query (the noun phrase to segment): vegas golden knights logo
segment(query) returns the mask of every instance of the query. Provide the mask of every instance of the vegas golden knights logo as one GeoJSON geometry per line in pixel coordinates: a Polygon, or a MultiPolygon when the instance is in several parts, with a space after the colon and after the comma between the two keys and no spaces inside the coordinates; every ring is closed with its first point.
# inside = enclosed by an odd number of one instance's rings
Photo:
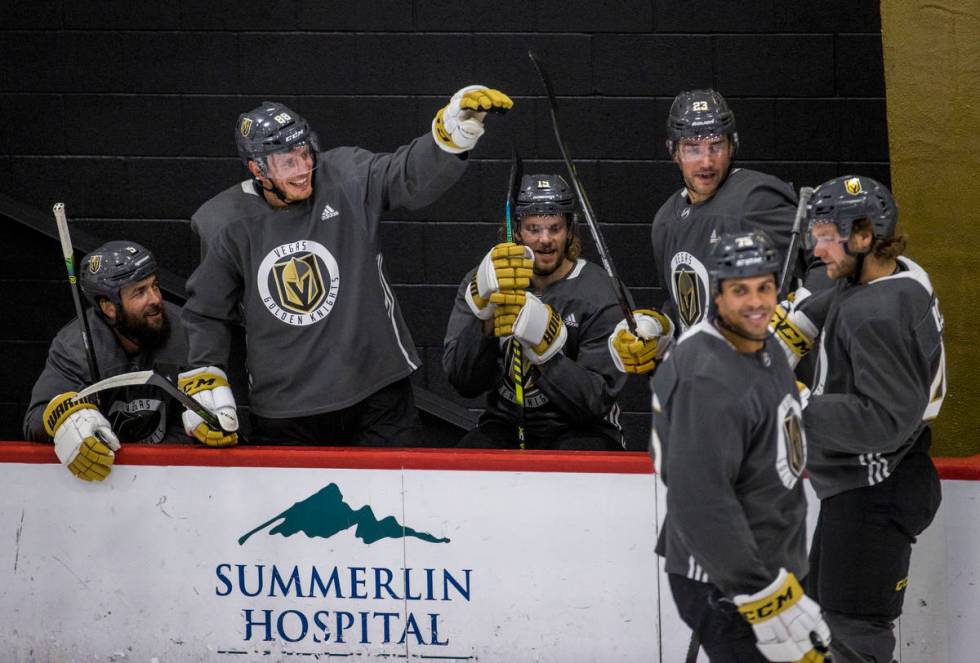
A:
{"type": "Polygon", "coordinates": [[[272,272],[282,308],[301,314],[309,313],[319,306],[325,294],[324,282],[319,262],[312,252],[298,257],[291,255],[275,263],[272,272]]]}
{"type": "Polygon", "coordinates": [[[848,193],[852,195],[856,195],[862,192],[862,188],[860,179],[856,177],[853,177],[846,180],[844,184],[845,188],[848,193]]]}
{"type": "Polygon", "coordinates": [[[247,137],[249,136],[250,131],[252,124],[252,118],[244,118],[241,123],[240,128],[240,132],[242,136],[247,137]]]}
{"type": "Polygon", "coordinates": [[[90,273],[94,274],[98,273],[101,267],[102,258],[102,254],[96,254],[89,257],[88,268],[90,273]]]}
{"type": "Polygon", "coordinates": [[[789,468],[793,475],[798,476],[802,473],[805,465],[806,459],[804,447],[805,442],[802,431],[800,418],[797,413],[791,411],[785,415],[783,420],[784,434],[784,438],[786,446],[786,455],[789,468]]]}
{"type": "Polygon", "coordinates": [[[699,289],[700,282],[695,271],[683,266],[674,270],[675,289],[677,296],[677,303],[680,316],[685,328],[693,325],[700,321],[704,313],[702,309],[702,298],[699,289]]]}

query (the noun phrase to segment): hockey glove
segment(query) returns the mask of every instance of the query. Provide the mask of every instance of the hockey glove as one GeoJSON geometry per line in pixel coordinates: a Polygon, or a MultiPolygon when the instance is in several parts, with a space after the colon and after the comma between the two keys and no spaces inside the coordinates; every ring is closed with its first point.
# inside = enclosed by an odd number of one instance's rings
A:
{"type": "Polygon", "coordinates": [[[526,301],[526,292],[522,290],[499,291],[491,296],[495,307],[493,318],[494,335],[501,338],[513,335],[513,326],[526,301]]]}
{"type": "Polygon", "coordinates": [[[619,322],[608,339],[609,352],[617,369],[624,373],[645,374],[653,371],[657,363],[672,346],[674,338],[674,326],[670,318],[658,311],[651,309],[641,309],[633,312],[637,328],[636,335],[630,333],[625,319],[619,322]]]}
{"type": "MultiPolygon", "coordinates": [[[[790,298],[778,304],[770,321],[769,328],[781,344],[788,359],[793,367],[811,350],[814,344],[814,340],[819,331],[806,315],[796,310],[793,296],[797,293],[790,293],[790,298]]],[[[801,289],[804,294],[799,300],[805,299],[809,292],[801,289]]]]}
{"type": "Polygon", "coordinates": [[[227,432],[211,429],[197,413],[187,409],[182,413],[182,421],[187,435],[210,447],[225,447],[237,444],[238,437],[236,432],[239,426],[235,401],[224,370],[211,366],[191,370],[178,375],[178,387],[206,408],[215,413],[227,432]]]}
{"type": "Polygon", "coordinates": [[[472,149],[484,131],[483,120],[488,112],[504,113],[513,106],[513,101],[502,92],[479,85],[473,85],[464,88],[455,93],[448,104],[437,112],[432,124],[432,132],[438,146],[449,153],[458,154],[472,149]]]}
{"type": "Polygon", "coordinates": [[[57,457],[75,476],[87,481],[101,481],[108,476],[114,461],[114,452],[121,447],[108,422],[95,405],[85,400],[73,401],[76,391],[60,394],[52,399],[43,414],[45,430],[53,438],[57,457]]]}
{"type": "Polygon", "coordinates": [[[567,339],[567,331],[559,314],[533,294],[527,293],[525,303],[513,325],[513,334],[523,345],[529,361],[533,364],[543,364],[561,351],[567,339]]]}
{"type": "Polygon", "coordinates": [[[770,661],[789,661],[809,663],[821,663],[825,656],[815,649],[811,637],[811,632],[825,645],[829,645],[831,638],[830,630],[823,618],[818,604],[805,595],[795,576],[781,568],[777,578],[767,587],[752,595],[738,595],[733,598],[739,611],[752,627],[757,640],[757,649],[770,661]]]}
{"type": "Polygon", "coordinates": [[[496,304],[523,306],[523,290],[529,286],[533,267],[533,251],[528,247],[512,243],[500,243],[489,251],[481,262],[465,294],[465,299],[471,310],[478,318],[486,320],[493,316],[496,304]]]}

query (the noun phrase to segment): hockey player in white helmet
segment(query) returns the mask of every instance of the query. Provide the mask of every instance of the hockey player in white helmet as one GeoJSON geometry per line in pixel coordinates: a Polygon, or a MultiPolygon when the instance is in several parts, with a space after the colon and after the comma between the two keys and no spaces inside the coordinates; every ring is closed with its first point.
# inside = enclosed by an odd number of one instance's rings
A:
{"type": "MultiPolygon", "coordinates": [[[[191,384],[226,384],[231,324],[242,323],[245,327],[253,442],[274,443],[391,446],[415,446],[421,443],[421,430],[409,379],[421,362],[387,279],[378,236],[381,213],[397,208],[416,209],[432,203],[458,180],[467,166],[467,155],[483,133],[486,113],[507,111],[513,104],[504,93],[481,86],[469,86],[457,92],[435,116],[430,131],[391,153],[374,153],[353,146],[323,150],[314,131],[298,113],[278,102],[267,102],[237,118],[235,139],[249,178],[212,198],[193,215],[192,224],[204,244],[203,261],[188,281],[188,300],[184,312],[193,371],[183,376],[191,384]]],[[[197,437],[221,436],[188,413],[187,431],[197,437]]],[[[195,398],[207,399],[206,388],[195,398]]]]}

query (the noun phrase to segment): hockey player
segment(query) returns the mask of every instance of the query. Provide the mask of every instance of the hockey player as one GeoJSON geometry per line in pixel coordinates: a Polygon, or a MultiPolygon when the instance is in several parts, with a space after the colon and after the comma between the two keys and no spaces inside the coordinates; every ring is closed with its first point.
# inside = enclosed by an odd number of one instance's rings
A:
{"type": "Polygon", "coordinates": [[[685,331],[654,375],[653,425],[651,451],[658,474],[667,486],[667,512],[656,550],[665,560],[670,586],[681,617],[695,631],[712,662],[791,661],[820,662],[824,657],[814,649],[811,634],[826,644],[830,636],[817,604],[801,592],[800,581],[807,574],[805,504],[801,476],[807,459],[801,419],[801,406],[793,373],[777,341],[770,336],[766,327],[777,303],[777,281],[780,264],[774,246],[762,231],[722,234],[712,248],[707,267],[715,305],[708,317],[685,331]]]}
{"type": "MultiPolygon", "coordinates": [[[[27,439],[54,442],[57,456],[77,477],[87,480],[102,480],[109,474],[120,440],[138,442],[186,441],[180,422],[181,406],[152,387],[128,387],[100,393],[99,401],[72,403],[73,396],[93,381],[77,321],[73,321],[60,330],[51,344],[45,367],[34,386],[24,422],[24,433],[27,439]]],[[[157,264],[151,251],[132,241],[111,241],[85,257],[80,267],[80,286],[92,306],[86,313],[91,333],[91,343],[102,378],[139,370],[153,369],[173,380],[186,363],[187,347],[178,306],[163,301],[156,276],[157,264]]]]}
{"type": "MultiPolygon", "coordinates": [[[[808,207],[808,240],[815,255],[826,264],[828,276],[836,280],[836,288],[815,293],[799,292],[787,317],[776,321],[775,330],[794,360],[818,343],[816,374],[804,416],[810,455],[808,467],[814,489],[821,500],[821,510],[811,549],[808,590],[823,606],[835,636],[847,643],[868,661],[891,662],[894,648],[893,622],[901,613],[913,541],[930,523],[939,506],[941,486],[929,453],[931,434],[929,423],[939,412],[946,389],[943,318],[927,272],[903,254],[907,239],[895,233],[897,210],[892,194],[882,184],[863,176],[842,176],[829,181],[817,188],[808,207]]],[[[853,661],[843,653],[835,652],[835,661],[853,661]]]]}
{"type": "MultiPolygon", "coordinates": [[[[667,150],[679,168],[684,186],[659,208],[652,226],[653,264],[659,286],[665,290],[665,300],[659,308],[672,319],[679,333],[704,320],[709,304],[707,258],[712,247],[723,233],[760,229],[771,236],[780,255],[788,249],[797,203],[797,195],[789,185],[773,176],[752,170],[731,167],[739,142],[734,115],[720,93],[710,89],[680,92],[674,99],[667,120],[667,150]]],[[[629,372],[648,372],[654,369],[657,339],[640,336],[641,344],[624,326],[619,328],[615,348],[621,356],[619,360],[629,372]]],[[[824,278],[817,273],[808,277],[811,289],[824,278]]]]}
{"type": "MultiPolygon", "coordinates": [[[[303,118],[280,103],[268,102],[238,117],[235,136],[240,156],[251,178],[209,200],[194,216],[194,227],[207,245],[203,261],[188,281],[189,299],[184,310],[193,371],[183,377],[197,385],[212,378],[225,385],[231,323],[241,322],[245,325],[253,441],[276,443],[413,446],[420,443],[420,425],[408,377],[421,363],[386,278],[378,238],[381,212],[398,208],[416,209],[434,201],[460,178],[467,164],[466,157],[484,131],[483,120],[487,112],[504,112],[513,105],[505,94],[479,85],[459,90],[433,120],[432,131],[389,154],[376,154],[353,146],[321,151],[317,136],[303,118]]],[[[197,415],[187,412],[185,426],[199,436],[221,434],[207,430],[197,415]]],[[[206,400],[206,388],[194,396],[206,400]]]]}
{"type": "Polygon", "coordinates": [[[465,436],[459,445],[469,447],[517,448],[517,428],[523,415],[527,449],[623,449],[616,399],[627,378],[616,370],[606,350],[606,339],[621,313],[612,284],[603,269],[579,257],[580,245],[574,229],[575,197],[567,182],[558,174],[524,175],[515,205],[514,244],[499,244],[464,279],[458,290],[444,345],[443,366],[451,384],[466,398],[486,394],[486,408],[476,428],[465,436]],[[500,315],[500,308],[513,305],[493,303],[494,294],[516,286],[506,282],[513,277],[524,279],[515,289],[531,288],[514,307],[516,316],[500,315]],[[516,403],[512,343],[522,343],[524,407],[522,416],[516,403]]]}

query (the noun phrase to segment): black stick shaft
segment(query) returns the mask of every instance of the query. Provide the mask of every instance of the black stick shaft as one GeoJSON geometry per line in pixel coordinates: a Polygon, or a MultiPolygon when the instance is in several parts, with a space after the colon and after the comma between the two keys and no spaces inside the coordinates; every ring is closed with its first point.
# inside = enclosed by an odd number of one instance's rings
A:
{"type": "Polygon", "coordinates": [[[814,192],[812,187],[801,187],[799,195],[799,200],[794,221],[790,242],[786,253],[778,286],[778,297],[780,301],[787,295],[788,287],[794,264],[798,256],[801,234],[802,222],[805,217],[808,203],[814,192]]]}
{"type": "Polygon", "coordinates": [[[618,276],[612,259],[598,225],[593,209],[575,168],[568,149],[561,136],[557,113],[557,102],[551,82],[539,59],[532,51],[528,51],[528,55],[535,67],[544,85],[548,98],[553,131],[572,183],[582,207],[584,216],[591,233],[601,260],[605,269],[612,280],[616,294],[631,333],[636,334],[636,325],[625,288],[618,276]]]}

